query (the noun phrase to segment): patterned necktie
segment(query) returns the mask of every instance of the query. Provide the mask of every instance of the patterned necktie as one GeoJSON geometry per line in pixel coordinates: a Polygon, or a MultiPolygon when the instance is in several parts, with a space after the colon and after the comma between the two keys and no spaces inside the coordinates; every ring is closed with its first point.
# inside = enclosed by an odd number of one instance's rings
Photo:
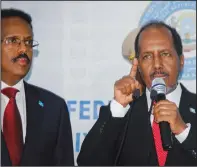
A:
{"type": "Polygon", "coordinates": [[[22,129],[21,118],[16,104],[16,100],[15,97],[18,90],[13,88],[6,88],[0,91],[9,98],[9,101],[5,109],[3,120],[3,133],[4,137],[8,150],[12,164],[12,165],[17,166],[19,165],[21,157],[23,146],[23,134],[22,129]]]}
{"type": "Polygon", "coordinates": [[[153,125],[152,127],[154,140],[155,142],[155,146],[158,160],[159,164],[159,166],[164,166],[165,164],[168,151],[163,150],[162,142],[161,137],[160,131],[159,124],[154,121],[153,120],[153,125]]]}

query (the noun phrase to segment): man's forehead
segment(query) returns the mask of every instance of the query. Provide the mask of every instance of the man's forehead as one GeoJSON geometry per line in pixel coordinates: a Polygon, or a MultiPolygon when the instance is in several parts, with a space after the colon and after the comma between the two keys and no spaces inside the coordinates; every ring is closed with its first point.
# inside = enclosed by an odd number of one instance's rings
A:
{"type": "Polygon", "coordinates": [[[143,33],[140,34],[139,41],[139,45],[140,45],[144,44],[143,45],[155,44],[159,43],[158,44],[166,43],[166,42],[170,44],[171,46],[173,42],[173,39],[171,31],[164,27],[156,28],[152,27],[154,28],[148,28],[141,32],[143,33]]]}
{"type": "Polygon", "coordinates": [[[6,26],[7,29],[7,26],[23,26],[31,29],[30,23],[29,25],[28,22],[21,18],[17,16],[13,16],[9,17],[1,18],[1,23],[2,27],[6,26]]]}
{"type": "Polygon", "coordinates": [[[19,17],[15,17],[16,16],[12,17],[8,17],[1,19],[1,32],[3,36],[9,35],[11,34],[15,35],[13,34],[23,34],[25,36],[31,36],[32,34],[32,30],[30,26],[26,21],[19,17]]]}
{"type": "Polygon", "coordinates": [[[139,39],[141,40],[143,39],[156,38],[161,37],[166,38],[170,39],[168,38],[172,39],[172,35],[171,31],[167,28],[163,26],[151,26],[149,27],[148,27],[144,30],[141,32],[139,39]]]}

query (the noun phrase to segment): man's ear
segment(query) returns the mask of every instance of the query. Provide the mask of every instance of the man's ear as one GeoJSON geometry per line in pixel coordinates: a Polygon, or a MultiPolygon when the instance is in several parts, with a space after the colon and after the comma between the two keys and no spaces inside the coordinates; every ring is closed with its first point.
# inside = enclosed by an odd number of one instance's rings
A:
{"type": "Polygon", "coordinates": [[[142,76],[138,65],[136,76],[136,80],[140,83],[140,95],[142,95],[145,90],[145,86],[146,87],[142,76]]]}
{"type": "Polygon", "coordinates": [[[142,74],[139,66],[138,66],[137,70],[137,74],[136,74],[138,79],[142,85],[143,83],[144,85],[144,82],[142,74]]]}
{"type": "Polygon", "coordinates": [[[180,58],[180,70],[181,72],[184,66],[184,55],[181,55],[180,58]]]}

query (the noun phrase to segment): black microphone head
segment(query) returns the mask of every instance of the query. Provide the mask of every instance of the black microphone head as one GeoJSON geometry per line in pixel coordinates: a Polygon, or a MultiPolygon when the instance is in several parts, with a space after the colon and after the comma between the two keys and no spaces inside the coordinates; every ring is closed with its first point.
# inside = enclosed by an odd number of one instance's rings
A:
{"type": "Polygon", "coordinates": [[[164,78],[156,78],[152,81],[151,91],[151,93],[153,89],[154,90],[158,93],[156,94],[166,94],[166,85],[163,79],[164,78]]]}
{"type": "Polygon", "coordinates": [[[157,91],[153,89],[152,88],[150,95],[151,100],[155,101],[153,100],[155,100],[157,95],[157,91]]]}

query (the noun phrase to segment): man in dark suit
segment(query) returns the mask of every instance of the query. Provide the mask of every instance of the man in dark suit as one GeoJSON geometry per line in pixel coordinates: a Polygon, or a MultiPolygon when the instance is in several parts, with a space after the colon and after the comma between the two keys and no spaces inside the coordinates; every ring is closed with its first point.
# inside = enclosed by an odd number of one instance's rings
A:
{"type": "Polygon", "coordinates": [[[49,91],[27,83],[23,79],[29,71],[31,65],[33,52],[33,47],[39,46],[37,42],[33,40],[33,33],[31,16],[21,10],[11,9],[2,9],[1,12],[1,165],[6,166],[16,165],[29,166],[46,166],[50,165],[54,166],[67,165],[69,166],[74,165],[73,144],[72,137],[71,125],[67,106],[63,98],[56,95],[49,91]]]}
{"type": "Polygon", "coordinates": [[[143,26],[140,30],[135,41],[135,48],[136,58],[134,59],[130,74],[115,82],[114,89],[114,98],[108,106],[101,107],[99,117],[94,125],[87,135],[82,145],[81,150],[77,159],[77,163],[84,166],[89,165],[116,165],[129,166],[134,165],[138,166],[153,165],[161,166],[168,165],[174,165],[178,166],[183,165],[197,165],[196,154],[196,147],[197,143],[196,136],[196,95],[188,91],[183,85],[178,82],[178,76],[184,65],[184,56],[182,52],[182,45],[180,36],[174,28],[170,27],[164,23],[155,21],[143,26]],[[150,92],[152,85],[152,81],[156,78],[163,78],[166,88],[166,100],[162,100],[156,103],[151,110],[151,106],[150,92]],[[171,132],[173,144],[171,150],[167,151],[163,149],[160,133],[159,122],[168,122],[171,132]],[[134,94],[139,87],[139,83],[135,78],[138,70],[146,86],[146,90],[138,99],[134,99],[134,94]]]}

